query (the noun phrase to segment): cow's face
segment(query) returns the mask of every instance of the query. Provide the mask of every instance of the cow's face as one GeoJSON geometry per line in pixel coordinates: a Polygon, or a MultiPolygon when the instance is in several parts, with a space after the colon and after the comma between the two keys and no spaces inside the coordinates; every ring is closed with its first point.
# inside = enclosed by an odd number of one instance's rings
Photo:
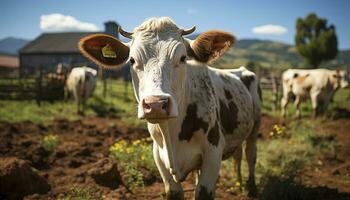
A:
{"type": "MultiPolygon", "coordinates": [[[[138,117],[147,119],[150,122],[157,123],[172,118],[177,117],[178,113],[178,104],[180,100],[184,98],[183,93],[185,87],[187,51],[185,42],[178,28],[173,25],[165,29],[169,30],[163,33],[154,34],[158,30],[149,30],[148,24],[143,24],[134,31],[133,38],[130,47],[129,61],[131,65],[131,72],[135,94],[138,100],[138,117]]],[[[162,24],[157,25],[162,27],[162,24]]]]}
{"type": "Polygon", "coordinates": [[[100,34],[86,37],[81,40],[79,46],[83,53],[85,55],[100,65],[110,67],[114,67],[129,62],[131,66],[131,72],[135,94],[138,101],[138,117],[146,119],[149,123],[157,123],[165,121],[171,118],[177,117],[179,105],[184,102],[186,81],[187,60],[192,59],[206,63],[211,61],[219,57],[228,50],[234,41],[234,37],[228,33],[220,31],[211,31],[201,34],[196,40],[192,41],[183,38],[183,35],[193,32],[194,28],[190,30],[186,31],[177,27],[173,21],[168,18],[151,18],[143,23],[131,33],[120,30],[121,34],[132,40],[127,44],[123,44],[118,40],[110,36],[100,34]]]}

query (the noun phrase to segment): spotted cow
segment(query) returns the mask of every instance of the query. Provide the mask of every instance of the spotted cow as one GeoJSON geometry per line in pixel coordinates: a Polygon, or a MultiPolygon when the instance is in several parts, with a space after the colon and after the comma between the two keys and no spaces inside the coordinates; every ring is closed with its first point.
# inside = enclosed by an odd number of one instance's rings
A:
{"type": "Polygon", "coordinates": [[[195,199],[214,199],[216,182],[218,178],[221,160],[234,156],[236,163],[236,171],[240,182],[240,163],[242,155],[242,143],[246,141],[246,153],[249,169],[248,189],[252,196],[256,193],[254,173],[256,158],[256,142],[260,119],[260,101],[255,74],[243,68],[235,70],[222,70],[211,68],[207,64],[218,58],[231,47],[235,40],[234,36],[224,31],[215,30],[202,33],[193,41],[183,37],[193,32],[195,27],[188,30],[180,29],[170,18],[164,17],[162,18],[151,18],[135,28],[132,33],[119,29],[120,34],[131,39],[129,43],[123,43],[110,35],[97,34],[86,37],[80,41],[79,46],[83,54],[98,64],[107,67],[118,67],[128,62],[132,65],[131,70],[134,91],[138,104],[138,118],[146,120],[149,132],[153,140],[153,156],[164,183],[167,199],[183,199],[183,190],[180,183],[192,171],[197,171],[197,186],[195,193],[195,199]]]}
{"type": "Polygon", "coordinates": [[[324,111],[327,106],[332,99],[336,91],[340,88],[344,88],[349,86],[350,80],[349,75],[346,70],[339,70],[317,69],[290,69],[283,72],[282,77],[283,96],[281,100],[281,114],[284,119],[286,116],[286,108],[291,97],[294,98],[294,103],[297,109],[296,116],[299,117],[301,116],[300,107],[301,102],[307,99],[311,99],[312,106],[313,112],[313,116],[315,117],[324,111]]]}

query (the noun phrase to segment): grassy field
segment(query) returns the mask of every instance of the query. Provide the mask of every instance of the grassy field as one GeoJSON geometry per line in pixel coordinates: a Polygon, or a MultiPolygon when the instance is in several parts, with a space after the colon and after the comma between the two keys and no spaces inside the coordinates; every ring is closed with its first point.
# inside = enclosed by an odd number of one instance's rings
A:
{"type": "MultiPolygon", "coordinates": [[[[103,89],[102,82],[98,80],[96,89],[92,97],[88,101],[88,105],[84,115],[89,116],[100,116],[104,117],[113,116],[119,116],[127,123],[131,125],[139,125],[144,123],[136,118],[136,100],[135,100],[131,84],[129,82],[128,88],[127,99],[124,98],[124,82],[117,80],[107,80],[107,93],[105,98],[103,95],[103,89]]],[[[57,118],[65,118],[71,120],[79,119],[79,117],[76,113],[76,105],[73,100],[70,100],[65,102],[59,101],[51,103],[49,102],[43,102],[39,107],[34,100],[18,101],[0,100],[0,121],[12,122],[31,121],[37,123],[45,123],[57,118]]]]}
{"type": "MultiPolygon", "coordinates": [[[[103,88],[101,80],[97,82],[97,86],[92,98],[88,99],[88,107],[85,113],[88,116],[99,116],[103,117],[114,116],[120,116],[127,124],[134,125],[142,125],[145,123],[136,118],[137,106],[131,83],[128,84],[127,95],[125,100],[124,93],[124,82],[119,80],[107,80],[107,93],[105,98],[103,95],[103,88]]],[[[73,100],[70,100],[65,102],[59,101],[51,103],[49,102],[43,102],[39,107],[34,100],[20,101],[0,100],[0,121],[12,122],[31,121],[37,123],[43,123],[48,122],[56,118],[66,118],[72,120],[79,118],[76,114],[76,106],[73,100]]],[[[350,93],[349,89],[341,89],[335,94],[334,101],[328,108],[328,114],[336,107],[350,108],[350,93]]],[[[271,91],[267,90],[263,90],[263,113],[278,117],[279,115],[279,110],[273,113],[271,110],[271,91]]],[[[311,113],[311,107],[310,100],[301,104],[302,111],[302,115],[309,117],[311,113]]],[[[292,101],[290,102],[287,109],[289,116],[294,116],[295,108],[292,101]]]]}

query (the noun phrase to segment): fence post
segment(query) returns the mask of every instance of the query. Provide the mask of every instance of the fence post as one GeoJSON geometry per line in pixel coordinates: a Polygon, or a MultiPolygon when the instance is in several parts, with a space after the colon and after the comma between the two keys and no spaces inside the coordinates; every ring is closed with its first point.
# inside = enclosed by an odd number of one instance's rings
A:
{"type": "Polygon", "coordinates": [[[39,107],[41,105],[41,101],[42,85],[43,69],[42,65],[40,65],[39,68],[39,77],[37,79],[37,90],[36,101],[39,107]]]}
{"type": "Polygon", "coordinates": [[[276,76],[274,73],[271,73],[272,90],[272,102],[271,109],[272,107],[272,112],[276,112],[278,95],[277,81],[276,76]]]}

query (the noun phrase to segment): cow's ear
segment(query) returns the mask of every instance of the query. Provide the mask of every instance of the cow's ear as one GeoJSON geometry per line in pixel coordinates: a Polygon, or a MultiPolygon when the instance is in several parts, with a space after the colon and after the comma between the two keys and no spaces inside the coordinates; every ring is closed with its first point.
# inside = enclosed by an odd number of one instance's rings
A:
{"type": "Polygon", "coordinates": [[[126,62],[129,56],[129,47],[124,44],[114,37],[109,35],[103,34],[93,34],[80,39],[78,46],[83,55],[87,57],[98,65],[106,67],[116,67],[120,66],[126,62]]]}
{"type": "Polygon", "coordinates": [[[188,50],[188,55],[196,60],[200,62],[207,63],[209,63],[217,59],[222,56],[225,52],[229,50],[229,48],[233,45],[235,41],[235,37],[231,34],[223,31],[217,30],[212,30],[203,33],[198,36],[194,41],[191,41],[188,50]]]}

